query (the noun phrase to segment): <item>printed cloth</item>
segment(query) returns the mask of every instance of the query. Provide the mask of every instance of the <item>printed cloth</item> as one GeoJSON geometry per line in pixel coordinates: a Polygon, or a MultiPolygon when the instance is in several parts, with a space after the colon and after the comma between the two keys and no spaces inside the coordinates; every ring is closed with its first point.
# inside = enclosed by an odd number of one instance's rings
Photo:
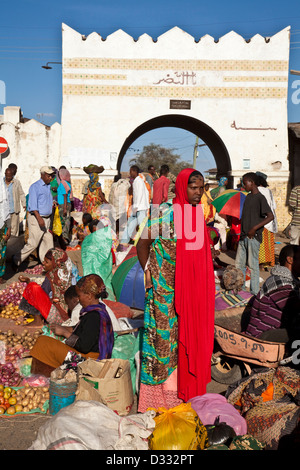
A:
{"type": "Polygon", "coordinates": [[[299,291],[300,284],[299,280],[295,278],[289,269],[283,266],[276,266],[271,270],[271,275],[265,282],[262,286],[260,291],[261,297],[270,293],[276,290],[280,287],[290,285],[293,289],[297,289],[299,291]]]}

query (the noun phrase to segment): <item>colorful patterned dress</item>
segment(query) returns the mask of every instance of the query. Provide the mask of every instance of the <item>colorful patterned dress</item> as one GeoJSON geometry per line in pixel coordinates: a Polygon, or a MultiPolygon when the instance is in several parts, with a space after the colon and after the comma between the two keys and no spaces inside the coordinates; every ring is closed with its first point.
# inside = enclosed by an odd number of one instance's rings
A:
{"type": "Polygon", "coordinates": [[[90,181],[87,187],[87,192],[84,196],[83,201],[83,205],[82,212],[91,214],[93,219],[99,219],[100,215],[100,207],[103,203],[101,192],[101,185],[98,180],[99,180],[99,175],[96,173],[90,173],[89,176],[90,181]]]}
{"type": "Polygon", "coordinates": [[[144,332],[142,346],[141,381],[139,400],[139,411],[144,412],[148,406],[175,406],[182,402],[177,397],[177,381],[171,378],[177,367],[177,348],[178,322],[174,304],[175,265],[176,249],[176,240],[174,231],[173,208],[170,204],[164,204],[164,210],[157,217],[149,219],[148,224],[149,237],[155,240],[150,249],[150,263],[153,286],[146,291],[144,315],[144,332]]]}
{"type": "Polygon", "coordinates": [[[7,242],[4,238],[6,234],[8,229],[6,224],[4,224],[4,225],[0,230],[0,278],[4,276],[6,268],[6,256],[7,242]]]}

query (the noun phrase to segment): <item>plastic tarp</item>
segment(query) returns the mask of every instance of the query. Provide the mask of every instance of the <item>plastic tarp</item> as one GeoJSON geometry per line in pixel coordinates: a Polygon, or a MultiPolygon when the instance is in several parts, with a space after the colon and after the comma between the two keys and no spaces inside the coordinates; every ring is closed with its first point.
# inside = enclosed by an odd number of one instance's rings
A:
{"type": "Polygon", "coordinates": [[[96,231],[85,237],[82,243],[81,256],[84,276],[91,274],[96,274],[100,276],[105,284],[109,300],[115,300],[112,285],[112,255],[111,251],[112,245],[112,235],[110,226],[107,226],[96,231]]]}

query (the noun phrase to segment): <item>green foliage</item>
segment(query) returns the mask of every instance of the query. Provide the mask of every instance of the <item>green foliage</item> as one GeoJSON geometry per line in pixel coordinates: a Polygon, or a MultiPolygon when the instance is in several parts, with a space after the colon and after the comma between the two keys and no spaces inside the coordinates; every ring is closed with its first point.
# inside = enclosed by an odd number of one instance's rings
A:
{"type": "Polygon", "coordinates": [[[130,160],[130,165],[136,164],[143,172],[147,172],[149,164],[154,166],[158,174],[160,169],[161,165],[166,164],[170,167],[170,172],[176,176],[182,169],[191,167],[192,164],[180,160],[180,155],[175,154],[173,149],[163,147],[157,144],[151,143],[150,145],[144,146],[142,152],[135,157],[130,160]]]}

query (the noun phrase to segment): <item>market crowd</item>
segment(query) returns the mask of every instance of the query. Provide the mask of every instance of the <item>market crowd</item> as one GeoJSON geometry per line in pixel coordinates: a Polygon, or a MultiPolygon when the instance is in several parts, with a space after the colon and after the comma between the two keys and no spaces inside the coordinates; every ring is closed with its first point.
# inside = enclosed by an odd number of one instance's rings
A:
{"type": "Polygon", "coordinates": [[[85,358],[106,359],[111,357],[116,329],[114,310],[116,299],[112,283],[113,274],[129,252],[134,249],[144,273],[145,295],[138,408],[141,413],[149,407],[172,407],[205,393],[207,385],[211,380],[211,358],[213,353],[216,282],[216,268],[221,266],[220,252],[235,251],[235,273],[242,273],[243,280],[241,288],[245,288],[248,274],[251,297],[249,318],[243,332],[254,337],[279,338],[287,342],[297,336],[300,323],[299,277],[300,273],[300,187],[293,188],[289,202],[294,215],[289,230],[290,242],[281,252],[277,264],[275,258],[275,235],[277,231],[276,205],[265,174],[248,172],[244,175],[235,191],[245,197],[240,217],[216,210],[216,202],[226,194],[229,182],[226,176],[220,178],[217,184],[210,185],[199,171],[192,168],[183,169],[178,175],[173,175],[166,164],[156,170],[153,164],[143,171],[135,165],[131,166],[128,179],[117,174],[108,195],[104,193],[100,180],[103,167],[92,164],[84,168],[87,178],[80,198],[74,197],[70,173],[66,167],[43,166],[40,170],[40,178],[31,185],[26,196],[18,179],[16,164],[9,164],[1,181],[0,228],[1,282],[5,284],[6,250],[9,238],[20,236],[20,221],[23,225],[25,244],[10,260],[14,271],[24,272],[25,263],[34,255],[41,264],[45,278],[41,285],[22,274],[19,279],[26,284],[21,302],[24,312],[40,315],[53,334],[40,336],[31,351],[34,370],[49,371],[59,367],[70,349],[85,358]],[[260,269],[270,270],[270,278],[261,286],[260,269]],[[26,213],[24,221],[20,220],[21,207],[26,213]]]}

